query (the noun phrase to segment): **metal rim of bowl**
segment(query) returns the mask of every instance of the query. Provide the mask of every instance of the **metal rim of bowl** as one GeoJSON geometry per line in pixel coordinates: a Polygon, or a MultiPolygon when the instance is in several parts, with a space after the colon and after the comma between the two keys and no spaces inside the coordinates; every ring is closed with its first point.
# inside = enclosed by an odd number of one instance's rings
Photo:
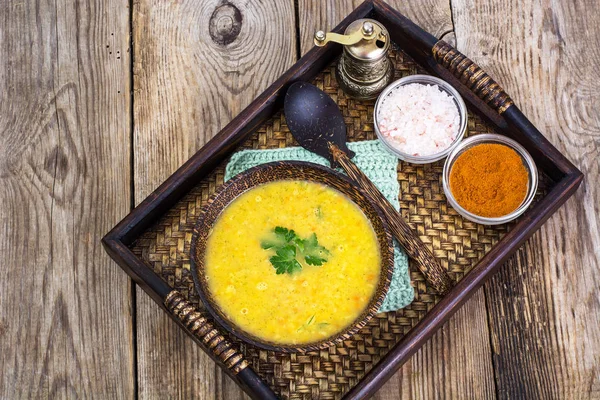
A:
{"type": "Polygon", "coordinates": [[[377,99],[374,109],[374,126],[377,136],[388,151],[401,160],[416,164],[428,164],[442,159],[448,155],[453,149],[457,147],[462,140],[467,129],[468,115],[466,106],[463,99],[455,88],[447,82],[439,78],[429,75],[416,74],[418,75],[410,75],[393,82],[383,90],[377,99]],[[460,125],[458,135],[449,147],[438,153],[425,156],[416,156],[404,153],[392,146],[380,132],[378,124],[378,119],[379,108],[382,102],[388,95],[393,90],[400,86],[403,86],[412,83],[429,84],[433,84],[438,86],[452,97],[459,111],[460,125]]]}
{"type": "Polygon", "coordinates": [[[531,204],[536,194],[539,180],[537,168],[533,159],[527,150],[520,144],[514,140],[502,135],[496,134],[479,134],[463,140],[448,156],[445,162],[443,170],[443,188],[448,201],[457,212],[468,220],[485,225],[497,225],[506,223],[511,221],[522,215],[531,204]],[[520,155],[529,174],[529,184],[527,194],[525,198],[517,209],[506,215],[499,217],[483,217],[470,212],[463,208],[455,199],[451,191],[449,183],[449,175],[454,162],[462,152],[476,145],[484,143],[490,143],[506,145],[514,150],[520,155]]]}
{"type": "Polygon", "coordinates": [[[203,207],[201,214],[195,225],[192,238],[190,264],[195,288],[203,304],[215,320],[227,331],[243,341],[252,345],[268,350],[290,353],[320,350],[333,346],[354,335],[370,321],[377,313],[389,289],[394,267],[394,252],[392,238],[385,218],[380,209],[362,189],[358,188],[350,178],[324,166],[308,162],[298,161],[276,161],[251,168],[235,176],[218,189],[210,198],[208,204],[203,207]],[[373,221],[362,207],[348,194],[335,187],[332,188],[341,192],[358,206],[368,219],[376,234],[378,229],[374,224],[379,224],[385,238],[385,242],[377,235],[381,253],[381,270],[380,279],[374,294],[364,311],[348,326],[336,333],[322,340],[301,344],[285,344],[266,341],[242,330],[238,327],[222,312],[205,285],[207,280],[201,280],[201,272],[204,268],[202,258],[198,257],[198,247],[201,231],[204,226],[205,218],[209,209],[213,204],[220,209],[214,218],[208,223],[211,227],[226,207],[243,193],[261,184],[282,180],[304,180],[311,181],[332,186],[326,182],[313,179],[293,177],[268,180],[261,182],[253,178],[270,168],[313,170],[315,176],[329,175],[329,178],[350,185],[354,194],[362,198],[362,202],[372,208],[371,213],[376,216],[377,221],[373,221]],[[234,185],[244,183],[246,185],[245,190],[240,191],[229,201],[224,203],[218,198],[229,190],[235,189],[234,185]]]}

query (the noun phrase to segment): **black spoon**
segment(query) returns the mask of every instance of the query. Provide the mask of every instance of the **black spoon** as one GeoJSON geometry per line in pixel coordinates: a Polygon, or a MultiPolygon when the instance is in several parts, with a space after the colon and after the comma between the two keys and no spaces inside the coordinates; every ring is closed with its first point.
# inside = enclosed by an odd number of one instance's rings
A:
{"type": "Polygon", "coordinates": [[[404,220],[400,214],[389,202],[361,170],[350,160],[355,154],[348,149],[346,142],[346,126],[339,108],[330,96],[312,84],[305,82],[296,82],[290,86],[285,96],[284,109],[287,124],[292,134],[302,147],[328,159],[332,167],[340,166],[373,200],[380,208],[386,217],[393,235],[406,250],[410,257],[416,260],[419,268],[429,283],[440,293],[444,294],[453,286],[453,282],[431,252],[404,220]]]}
{"type": "Polygon", "coordinates": [[[286,122],[292,133],[301,146],[329,160],[331,166],[338,166],[329,150],[328,143],[334,144],[351,158],[355,155],[346,145],[346,126],[340,111],[337,105],[330,96],[313,85],[306,82],[296,82],[290,86],[285,96],[284,109],[286,122]]]}

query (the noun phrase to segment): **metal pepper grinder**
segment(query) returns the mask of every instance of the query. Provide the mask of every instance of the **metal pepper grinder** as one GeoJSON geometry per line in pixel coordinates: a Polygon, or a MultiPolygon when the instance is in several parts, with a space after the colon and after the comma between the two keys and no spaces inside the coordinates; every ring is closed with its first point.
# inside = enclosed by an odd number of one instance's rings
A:
{"type": "Polygon", "coordinates": [[[336,67],[336,77],[341,88],[350,96],[362,100],[375,99],[383,89],[390,84],[393,79],[393,70],[391,62],[388,57],[388,52],[390,45],[389,33],[381,23],[372,19],[360,19],[351,23],[346,29],[344,35],[330,32],[316,31],[313,42],[318,46],[323,46],[331,41],[344,45],[342,56],[336,67]]]}

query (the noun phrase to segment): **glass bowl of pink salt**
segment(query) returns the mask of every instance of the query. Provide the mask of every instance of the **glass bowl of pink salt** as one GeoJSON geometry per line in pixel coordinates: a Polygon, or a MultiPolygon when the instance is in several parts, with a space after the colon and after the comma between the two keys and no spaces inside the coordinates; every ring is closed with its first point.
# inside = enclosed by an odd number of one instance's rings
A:
{"type": "Polygon", "coordinates": [[[379,96],[375,105],[374,114],[375,130],[378,137],[389,151],[400,159],[411,163],[420,164],[432,163],[444,158],[458,145],[465,135],[468,116],[465,104],[458,92],[448,83],[438,78],[427,75],[411,75],[396,81],[389,85],[379,96]]]}

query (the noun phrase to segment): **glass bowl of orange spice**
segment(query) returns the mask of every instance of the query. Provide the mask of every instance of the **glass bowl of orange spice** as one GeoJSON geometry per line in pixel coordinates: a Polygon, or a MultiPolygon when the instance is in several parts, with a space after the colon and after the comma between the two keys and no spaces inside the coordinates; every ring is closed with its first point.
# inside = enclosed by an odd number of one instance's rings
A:
{"type": "Polygon", "coordinates": [[[523,213],[533,201],[538,185],[538,172],[532,157],[519,143],[507,137],[496,134],[478,134],[462,141],[450,154],[446,160],[443,172],[443,187],[448,201],[457,212],[467,219],[485,225],[496,225],[512,221],[523,213]]]}

